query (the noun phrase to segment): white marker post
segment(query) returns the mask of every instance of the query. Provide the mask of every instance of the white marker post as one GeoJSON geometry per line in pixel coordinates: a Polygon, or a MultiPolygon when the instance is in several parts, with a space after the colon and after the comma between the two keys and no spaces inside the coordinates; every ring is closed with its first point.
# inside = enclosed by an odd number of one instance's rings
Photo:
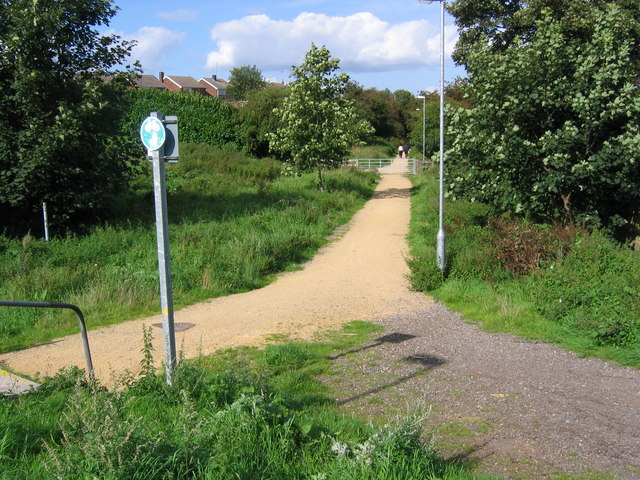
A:
{"type": "Polygon", "coordinates": [[[174,151],[169,152],[169,158],[177,160],[177,118],[172,117],[167,120],[175,126],[168,136],[164,124],[165,116],[160,112],[152,112],[141,125],[140,134],[143,144],[147,147],[149,159],[153,164],[154,188],[157,240],[162,319],[164,338],[166,381],[168,385],[172,385],[172,379],[177,360],[172,296],[172,288],[170,264],[170,255],[165,174],[165,145],[169,139],[170,146],[174,151]]]}

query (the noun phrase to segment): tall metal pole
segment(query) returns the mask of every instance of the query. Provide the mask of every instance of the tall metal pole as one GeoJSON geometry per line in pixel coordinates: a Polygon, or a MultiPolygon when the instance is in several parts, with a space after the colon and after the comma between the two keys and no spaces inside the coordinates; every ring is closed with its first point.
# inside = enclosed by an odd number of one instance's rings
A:
{"type": "MultiPolygon", "coordinates": [[[[154,189],[158,258],[162,317],[165,357],[166,383],[171,386],[177,359],[176,350],[171,274],[170,265],[170,254],[166,188],[164,150],[164,146],[156,150],[148,150],[153,166],[154,189]]],[[[152,112],[150,116],[156,117],[161,121],[165,119],[161,112],[152,112]]]]}
{"type": "Polygon", "coordinates": [[[444,74],[445,52],[445,41],[444,37],[445,33],[444,27],[445,5],[445,0],[417,0],[419,3],[430,4],[436,1],[440,2],[440,36],[441,44],[440,67],[440,176],[439,215],[439,229],[437,234],[436,251],[436,262],[439,269],[444,271],[446,263],[446,236],[444,230],[444,151],[445,147],[444,140],[444,130],[445,126],[444,121],[444,74]]]}
{"type": "Polygon", "coordinates": [[[444,151],[445,147],[444,138],[445,119],[444,114],[444,74],[445,52],[445,41],[444,37],[445,33],[444,26],[445,0],[440,0],[440,26],[441,46],[440,69],[440,187],[439,210],[439,229],[437,235],[437,242],[436,255],[437,265],[440,270],[444,271],[446,263],[446,236],[444,230],[444,151]]]}
{"type": "Polygon", "coordinates": [[[425,158],[426,132],[426,95],[422,95],[423,103],[423,138],[422,155],[423,169],[424,167],[425,158]]]}
{"type": "Polygon", "coordinates": [[[422,143],[422,162],[424,166],[425,160],[425,155],[426,147],[425,149],[426,142],[425,144],[426,134],[426,95],[419,95],[415,98],[422,99],[423,101],[423,106],[422,110],[423,114],[423,129],[422,134],[423,132],[422,138],[423,142],[422,143]]]}
{"type": "Polygon", "coordinates": [[[48,221],[47,207],[45,202],[43,202],[42,205],[43,216],[44,232],[44,237],[46,242],[50,241],[49,240],[48,221]]]}

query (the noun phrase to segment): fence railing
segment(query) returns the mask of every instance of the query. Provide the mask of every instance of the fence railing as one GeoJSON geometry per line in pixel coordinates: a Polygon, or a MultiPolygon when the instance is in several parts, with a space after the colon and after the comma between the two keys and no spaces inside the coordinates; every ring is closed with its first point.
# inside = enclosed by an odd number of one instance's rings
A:
{"type": "Polygon", "coordinates": [[[73,310],[77,315],[84,348],[85,358],[89,375],[92,379],[94,376],[94,372],[87,333],[85,321],[84,317],[80,308],[72,304],[65,303],[49,302],[12,301],[8,301],[0,300],[0,306],[11,307],[34,308],[46,308],[69,309],[73,310]]]}
{"type": "Polygon", "coordinates": [[[403,159],[389,158],[358,158],[354,159],[349,159],[345,162],[345,166],[358,168],[367,171],[378,171],[382,169],[381,173],[412,174],[417,174],[422,172],[431,162],[426,160],[424,161],[414,158],[403,159]]]}

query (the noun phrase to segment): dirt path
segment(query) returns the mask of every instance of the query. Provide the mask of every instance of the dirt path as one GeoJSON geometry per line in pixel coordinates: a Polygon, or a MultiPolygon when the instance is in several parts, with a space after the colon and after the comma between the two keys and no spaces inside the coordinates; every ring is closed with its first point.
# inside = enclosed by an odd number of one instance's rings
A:
{"type": "MultiPolygon", "coordinates": [[[[305,337],[320,329],[336,328],[342,323],[357,320],[375,320],[397,312],[410,312],[432,303],[426,296],[408,290],[406,278],[408,271],[404,258],[410,213],[410,181],[401,175],[384,175],[372,199],[353,218],[343,236],[326,247],[299,271],[284,274],[267,287],[254,291],[215,299],[185,308],[175,313],[176,330],[182,326],[191,327],[176,336],[177,346],[189,357],[227,347],[260,344],[267,335],[282,333],[305,337]]],[[[161,322],[160,315],[90,331],[89,336],[96,376],[106,380],[127,370],[135,372],[141,359],[143,325],[152,325],[161,322]]],[[[20,373],[50,375],[67,365],[85,366],[80,336],[69,336],[31,349],[0,355],[0,364],[20,373]]],[[[153,327],[156,359],[164,358],[161,329],[153,327]]]]}
{"type": "MultiPolygon", "coordinates": [[[[336,400],[348,410],[370,415],[402,413],[418,404],[434,405],[432,424],[437,429],[440,453],[479,463],[478,471],[497,473],[509,478],[543,479],[610,480],[614,477],[597,472],[611,472],[621,479],[640,479],[640,372],[591,359],[580,359],[553,346],[528,342],[511,335],[485,333],[420,293],[409,292],[405,275],[409,272],[404,259],[409,218],[410,180],[398,175],[384,175],[372,200],[354,216],[343,236],[329,244],[300,271],[284,274],[272,284],[257,291],[215,299],[176,312],[176,322],[193,326],[176,336],[187,357],[226,347],[261,344],[267,335],[280,333],[306,337],[318,330],[338,328],[341,323],[356,320],[372,320],[383,324],[386,333],[377,341],[336,358],[333,370],[339,374],[323,379],[343,393],[336,400]],[[562,471],[576,476],[555,476],[562,471]]],[[[108,381],[111,375],[136,370],[141,359],[142,326],[160,323],[159,315],[89,332],[97,375],[108,381]]],[[[23,351],[0,355],[0,364],[18,372],[52,374],[65,365],[84,366],[80,338],[76,335],[23,351]]],[[[156,358],[163,357],[161,329],[153,328],[156,358]]]]}

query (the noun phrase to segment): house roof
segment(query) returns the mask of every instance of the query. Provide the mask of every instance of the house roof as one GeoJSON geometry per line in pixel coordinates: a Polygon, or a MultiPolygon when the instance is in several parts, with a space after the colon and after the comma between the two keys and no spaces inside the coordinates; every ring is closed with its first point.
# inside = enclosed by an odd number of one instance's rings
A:
{"type": "Polygon", "coordinates": [[[166,85],[158,80],[155,76],[151,75],[141,75],[139,79],[136,80],[136,85],[140,88],[148,88],[167,89],[166,85]]]}
{"type": "Polygon", "coordinates": [[[171,81],[179,87],[181,88],[202,89],[206,88],[202,84],[197,81],[192,77],[188,76],[175,76],[165,76],[164,79],[171,81]]]}
{"type": "Polygon", "coordinates": [[[210,77],[212,78],[202,78],[198,81],[202,83],[203,83],[217,90],[223,89],[227,89],[229,85],[229,84],[226,80],[210,77]]]}

